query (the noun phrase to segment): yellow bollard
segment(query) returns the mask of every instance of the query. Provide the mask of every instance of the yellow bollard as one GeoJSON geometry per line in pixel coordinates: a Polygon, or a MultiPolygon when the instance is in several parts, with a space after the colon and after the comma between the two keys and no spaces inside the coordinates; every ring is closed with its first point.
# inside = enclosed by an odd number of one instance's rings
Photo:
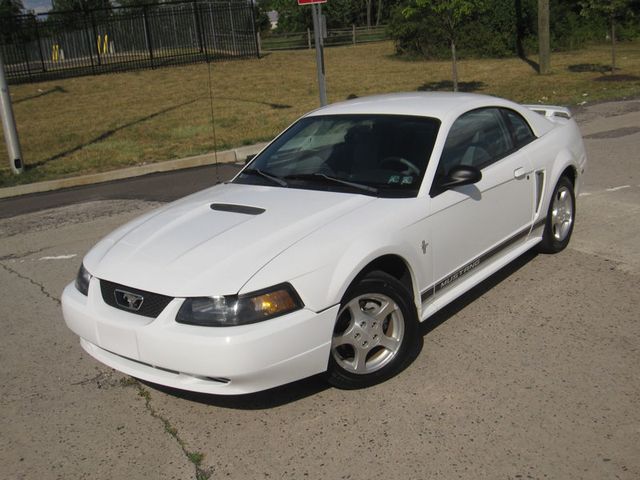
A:
{"type": "Polygon", "coordinates": [[[103,54],[107,54],[108,52],[108,36],[106,33],[104,36],[103,50],[103,54]]]}
{"type": "Polygon", "coordinates": [[[59,46],[58,44],[54,44],[52,47],[52,60],[53,62],[57,62],[59,59],[59,46]]]}

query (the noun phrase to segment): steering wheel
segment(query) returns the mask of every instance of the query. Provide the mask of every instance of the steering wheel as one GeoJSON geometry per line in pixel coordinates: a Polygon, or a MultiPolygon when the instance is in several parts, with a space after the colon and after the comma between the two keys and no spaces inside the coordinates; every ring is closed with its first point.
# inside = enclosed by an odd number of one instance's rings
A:
{"type": "Polygon", "coordinates": [[[413,173],[418,176],[421,174],[420,169],[414,164],[408,160],[404,158],[397,156],[391,156],[383,159],[380,163],[381,167],[387,164],[399,164],[406,168],[406,170],[399,172],[404,174],[413,173]]]}

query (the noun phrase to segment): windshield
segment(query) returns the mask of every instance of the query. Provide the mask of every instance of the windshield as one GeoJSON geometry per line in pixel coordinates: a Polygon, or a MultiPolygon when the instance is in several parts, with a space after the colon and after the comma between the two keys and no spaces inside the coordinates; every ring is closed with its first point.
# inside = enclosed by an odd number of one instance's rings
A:
{"type": "Polygon", "coordinates": [[[306,117],[294,124],[248,165],[244,171],[235,179],[234,183],[256,184],[287,188],[301,188],[356,192],[369,195],[409,197],[417,194],[431,154],[440,123],[435,118],[398,115],[333,115],[306,117]]]}

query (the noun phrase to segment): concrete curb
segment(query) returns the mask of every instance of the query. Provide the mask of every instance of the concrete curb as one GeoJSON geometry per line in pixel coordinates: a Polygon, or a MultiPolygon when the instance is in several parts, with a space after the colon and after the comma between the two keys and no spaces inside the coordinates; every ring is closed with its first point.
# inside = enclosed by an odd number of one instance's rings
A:
{"type": "MultiPolygon", "coordinates": [[[[34,183],[4,188],[0,188],[0,199],[67,188],[94,184],[141,176],[153,173],[166,172],[183,169],[214,164],[216,160],[214,152],[201,155],[138,166],[101,173],[34,183]]],[[[247,156],[258,153],[268,143],[257,144],[219,152],[217,154],[217,163],[232,163],[246,160],[247,156]]]]}

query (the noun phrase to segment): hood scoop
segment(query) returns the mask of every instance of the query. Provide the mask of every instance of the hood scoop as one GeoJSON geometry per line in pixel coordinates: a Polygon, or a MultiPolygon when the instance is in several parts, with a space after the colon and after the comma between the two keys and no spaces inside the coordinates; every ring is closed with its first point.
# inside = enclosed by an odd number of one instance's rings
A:
{"type": "Polygon", "coordinates": [[[213,203],[209,206],[212,210],[217,211],[233,213],[237,213],[249,215],[259,215],[265,212],[265,209],[262,208],[233,204],[213,203]]]}

